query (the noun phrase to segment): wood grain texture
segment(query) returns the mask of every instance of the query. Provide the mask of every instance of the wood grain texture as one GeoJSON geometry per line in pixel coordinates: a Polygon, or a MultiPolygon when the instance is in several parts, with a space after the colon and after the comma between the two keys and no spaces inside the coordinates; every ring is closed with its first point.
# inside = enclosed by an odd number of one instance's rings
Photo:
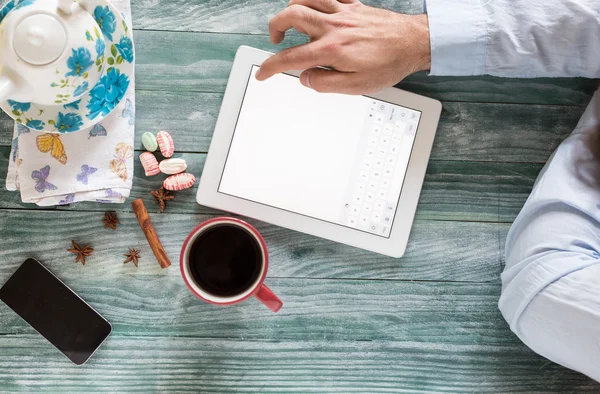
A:
{"type": "Polygon", "coordinates": [[[250,46],[271,52],[276,52],[283,48],[306,43],[307,39],[300,37],[289,37],[284,44],[278,46],[270,44],[268,36],[252,36],[236,34],[189,33],[144,31],[134,31],[134,37],[136,44],[136,86],[138,90],[154,90],[175,92],[179,91],[188,92],[211,92],[224,93],[237,48],[242,45],[250,46]]]}
{"type": "MultiPolygon", "coordinates": [[[[112,323],[114,335],[159,336],[288,341],[335,340],[359,341],[380,340],[430,342],[476,346],[485,345],[511,345],[519,343],[496,308],[501,289],[499,284],[479,284],[424,282],[294,279],[267,279],[268,286],[284,301],[284,306],[279,313],[274,313],[253,298],[243,303],[226,309],[208,304],[195,297],[185,286],[178,269],[174,267],[159,275],[138,275],[134,272],[124,275],[94,277],[87,271],[68,281],[68,285],[112,323]]],[[[0,307],[0,344],[4,334],[33,334],[33,329],[2,303],[0,307]]],[[[60,276],[61,267],[71,262],[51,265],[55,273],[60,276]]]]}
{"type": "MultiPolygon", "coordinates": [[[[544,163],[562,140],[572,132],[584,110],[582,107],[569,106],[528,105],[449,102],[445,103],[432,154],[433,160],[452,160],[467,161],[544,163]]],[[[136,147],[141,148],[141,136],[145,131],[156,132],[166,129],[170,131],[175,141],[177,152],[207,152],[217,119],[222,99],[222,94],[185,92],[173,93],[162,93],[151,91],[139,91],[137,97],[136,147]]],[[[0,129],[0,145],[9,146],[12,138],[11,124],[8,129],[0,129]]],[[[0,118],[8,118],[4,113],[0,118]]]]}
{"type": "Polygon", "coordinates": [[[512,222],[517,216],[529,195],[539,172],[542,168],[542,164],[511,163],[462,162],[433,160],[429,163],[416,216],[421,219],[440,220],[460,220],[473,221],[512,222]]]}
{"type": "Polygon", "coordinates": [[[453,77],[429,76],[425,73],[417,73],[408,77],[396,86],[402,89],[444,101],[504,103],[540,104],[557,105],[570,105],[587,106],[598,86],[598,81],[579,78],[560,78],[516,79],[500,78],[488,76],[466,77],[453,77]]]}
{"type": "Polygon", "coordinates": [[[14,122],[7,114],[0,110],[0,145],[10,145],[10,141],[12,141],[14,122]]]}
{"type": "MultiPolygon", "coordinates": [[[[134,35],[137,49],[136,76],[137,88],[141,90],[216,92],[224,92],[231,67],[237,48],[242,44],[273,52],[277,52],[284,48],[305,43],[307,38],[294,36],[286,38],[283,44],[277,46],[270,44],[268,36],[251,36],[236,34],[225,34],[142,31],[136,31],[134,35]]],[[[583,79],[504,79],[485,76],[464,78],[448,77],[430,77],[425,73],[418,73],[406,79],[399,87],[420,94],[446,101],[492,102],[575,105],[586,105],[597,86],[596,81],[583,79]]]]}
{"type": "Polygon", "coordinates": [[[487,346],[458,345],[428,341],[368,341],[352,342],[332,340],[298,341],[261,341],[158,337],[146,338],[115,336],[110,338],[97,354],[84,366],[76,367],[38,336],[20,335],[1,338],[3,346],[0,355],[0,391],[11,393],[52,391],[93,393],[102,392],[136,392],[220,393],[243,392],[274,393],[288,392],[303,393],[320,392],[357,393],[598,393],[600,386],[588,378],[548,362],[521,345],[487,346]]]}
{"type": "MultiPolygon", "coordinates": [[[[288,0],[153,0],[132,0],[132,10],[135,29],[205,32],[264,34],[268,33],[268,20],[288,5],[288,0]]],[[[410,14],[422,13],[424,9],[424,3],[420,0],[364,0],[364,4],[410,14]]]]}
{"type": "MultiPolygon", "coordinates": [[[[416,221],[406,255],[398,260],[278,227],[250,220],[266,238],[271,262],[269,276],[275,278],[346,278],[457,281],[466,282],[498,282],[501,269],[501,247],[505,244],[500,232],[507,224],[431,221],[416,221]]],[[[116,232],[102,227],[103,212],[83,212],[0,210],[0,235],[3,245],[0,255],[3,262],[0,266],[0,279],[8,277],[26,257],[34,257],[52,266],[60,263],[62,276],[67,279],[89,275],[99,278],[106,274],[112,277],[133,273],[137,275],[158,275],[161,270],[150,250],[133,213],[118,213],[121,224],[116,232]],[[87,260],[84,272],[66,251],[72,241],[89,244],[95,248],[94,255],[87,260]],[[123,255],[130,246],[144,251],[140,270],[136,270],[134,266],[123,266],[123,255]],[[60,222],[60,231],[55,230],[60,222]]],[[[176,267],[180,249],[187,234],[196,226],[215,215],[157,214],[152,215],[152,221],[169,257],[176,267]]]]}
{"type": "MultiPolygon", "coordinates": [[[[542,165],[534,164],[470,162],[430,161],[417,212],[417,219],[501,222],[511,222],[515,218],[527,198],[542,165]]],[[[137,198],[147,199],[147,209],[153,213],[159,213],[159,206],[150,199],[150,192],[159,188],[166,176],[146,177],[138,159],[139,151],[136,155],[133,187],[130,200],[137,198]]],[[[196,188],[175,193],[176,199],[168,203],[167,213],[189,213],[218,214],[215,210],[201,206],[196,203],[196,188]]],[[[19,193],[0,190],[0,209],[51,209],[21,202],[19,193]]],[[[95,203],[80,203],[65,207],[54,208],[61,210],[90,211],[103,211],[109,208],[119,211],[130,211],[128,204],[107,206],[95,203]]],[[[190,172],[200,178],[207,154],[185,153],[176,155],[186,160],[190,172]]],[[[4,179],[6,175],[9,151],[9,147],[0,147],[0,179],[4,179]]]]}

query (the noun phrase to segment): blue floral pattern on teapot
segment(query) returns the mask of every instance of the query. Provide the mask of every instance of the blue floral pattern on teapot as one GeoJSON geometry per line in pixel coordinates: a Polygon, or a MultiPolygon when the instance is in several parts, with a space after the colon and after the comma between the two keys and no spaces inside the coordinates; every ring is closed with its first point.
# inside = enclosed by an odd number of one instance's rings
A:
{"type": "MultiPolygon", "coordinates": [[[[122,100],[130,85],[133,71],[134,51],[131,31],[123,19],[106,0],[91,0],[89,11],[98,27],[86,30],[82,35],[84,45],[69,49],[64,65],[56,68],[56,79],[50,83],[50,87],[59,91],[66,88],[71,89],[70,93],[56,93],[55,105],[42,105],[34,103],[27,103],[11,100],[0,102],[0,106],[19,123],[31,129],[54,133],[68,133],[92,126],[108,116],[122,100]],[[90,77],[94,73],[99,74],[99,78],[94,80],[90,77]]],[[[0,22],[12,10],[32,4],[37,0],[10,0],[0,11],[0,22]]]]}

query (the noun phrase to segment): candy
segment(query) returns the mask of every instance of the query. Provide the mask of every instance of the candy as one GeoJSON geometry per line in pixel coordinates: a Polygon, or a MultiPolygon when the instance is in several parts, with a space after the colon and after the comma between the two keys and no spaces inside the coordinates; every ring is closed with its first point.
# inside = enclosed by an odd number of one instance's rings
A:
{"type": "Polygon", "coordinates": [[[151,133],[147,132],[143,134],[142,139],[142,143],[145,149],[150,152],[155,152],[158,148],[158,143],[155,136],[151,133]]]}
{"type": "Polygon", "coordinates": [[[171,175],[176,174],[183,172],[187,169],[187,165],[185,159],[168,159],[160,162],[159,167],[161,172],[165,174],[171,175]]]}
{"type": "Polygon", "coordinates": [[[174,143],[172,138],[170,134],[166,131],[162,131],[157,134],[156,139],[159,147],[162,154],[165,158],[169,158],[173,155],[174,151],[174,143]]]}
{"type": "Polygon", "coordinates": [[[196,180],[194,174],[184,173],[171,176],[166,179],[163,184],[164,188],[171,191],[178,191],[190,188],[194,185],[196,180]]]}
{"type": "Polygon", "coordinates": [[[160,171],[158,162],[156,158],[151,152],[145,152],[140,155],[140,160],[143,168],[144,168],[146,176],[152,176],[157,175],[160,171]]]}

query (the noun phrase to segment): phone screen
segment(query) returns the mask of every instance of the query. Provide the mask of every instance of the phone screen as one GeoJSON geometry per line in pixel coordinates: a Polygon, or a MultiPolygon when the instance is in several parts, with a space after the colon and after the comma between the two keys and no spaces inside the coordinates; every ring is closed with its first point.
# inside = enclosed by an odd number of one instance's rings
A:
{"type": "Polygon", "coordinates": [[[33,258],[25,261],[0,290],[0,299],[73,362],[78,365],[85,363],[110,334],[112,328],[110,323],[106,320],[46,268],[33,258]]]}

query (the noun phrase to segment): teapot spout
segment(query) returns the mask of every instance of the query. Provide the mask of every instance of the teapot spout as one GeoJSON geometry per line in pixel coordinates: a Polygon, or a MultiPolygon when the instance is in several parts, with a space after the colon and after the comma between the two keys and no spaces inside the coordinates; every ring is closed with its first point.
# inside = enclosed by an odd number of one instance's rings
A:
{"type": "Polygon", "coordinates": [[[13,80],[10,78],[6,76],[0,76],[0,101],[4,101],[8,99],[11,94],[15,91],[17,87],[13,80]]]}

